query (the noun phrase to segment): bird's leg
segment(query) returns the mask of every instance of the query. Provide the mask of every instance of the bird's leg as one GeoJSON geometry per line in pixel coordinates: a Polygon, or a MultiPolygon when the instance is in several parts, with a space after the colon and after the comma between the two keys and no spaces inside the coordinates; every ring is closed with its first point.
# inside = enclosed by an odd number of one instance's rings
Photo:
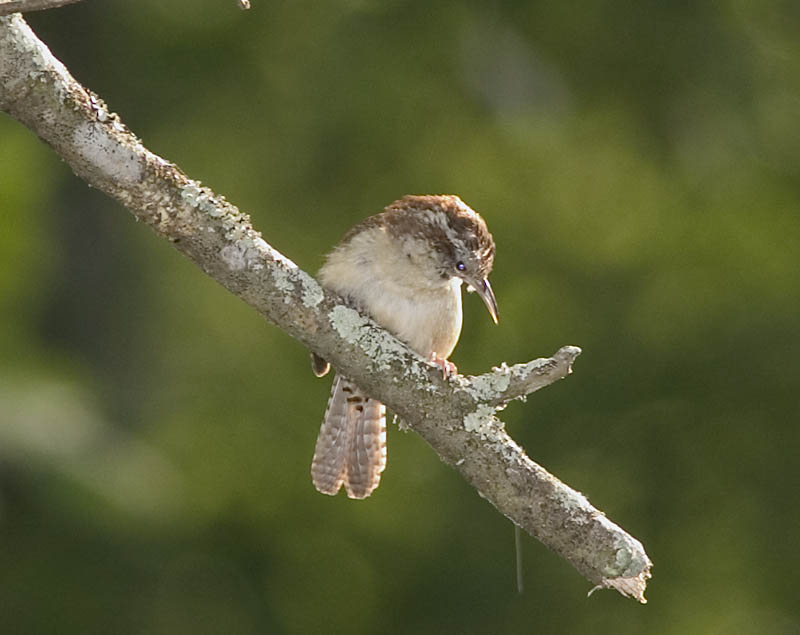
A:
{"type": "Polygon", "coordinates": [[[447,379],[452,375],[457,373],[457,368],[455,364],[446,359],[439,358],[436,352],[432,352],[427,360],[441,368],[444,378],[447,379]]]}

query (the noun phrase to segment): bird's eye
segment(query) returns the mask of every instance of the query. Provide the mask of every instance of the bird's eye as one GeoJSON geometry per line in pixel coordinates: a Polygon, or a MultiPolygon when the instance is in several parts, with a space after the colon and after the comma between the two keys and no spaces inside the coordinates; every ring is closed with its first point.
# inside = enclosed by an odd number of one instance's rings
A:
{"type": "Polygon", "coordinates": [[[466,270],[466,266],[464,262],[460,261],[458,263],[457,261],[456,268],[457,270],[462,272],[466,270]]]}

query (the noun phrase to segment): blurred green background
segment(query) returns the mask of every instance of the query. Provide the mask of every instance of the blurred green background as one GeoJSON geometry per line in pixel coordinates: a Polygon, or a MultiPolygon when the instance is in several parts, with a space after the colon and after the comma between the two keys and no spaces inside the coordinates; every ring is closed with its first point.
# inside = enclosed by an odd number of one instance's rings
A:
{"type": "Polygon", "coordinates": [[[494,328],[478,298],[467,296],[464,332],[453,359],[466,374],[550,354],[566,343],[584,348],[571,377],[503,413],[510,431],[532,456],[642,541],[655,564],[646,607],[607,591],[585,598],[590,584],[531,537],[524,537],[525,594],[514,592],[513,527],[438,459],[417,436],[389,429],[389,463],[379,490],[365,503],[321,496],[310,486],[309,465],[330,382],[313,378],[305,350],[207,277],[114,202],[84,185],[31,131],[0,115],[0,614],[2,633],[278,633],[449,633],[800,634],[798,469],[800,385],[800,4],[776,1],[695,3],[616,0],[598,3],[374,0],[255,0],[249,13],[237,10],[234,2],[87,2],[27,17],[34,29],[79,80],[98,93],[148,146],[250,213],[267,240],[310,272],[349,226],[406,193],[456,193],[485,216],[499,246],[493,279],[503,321],[494,328]]]}

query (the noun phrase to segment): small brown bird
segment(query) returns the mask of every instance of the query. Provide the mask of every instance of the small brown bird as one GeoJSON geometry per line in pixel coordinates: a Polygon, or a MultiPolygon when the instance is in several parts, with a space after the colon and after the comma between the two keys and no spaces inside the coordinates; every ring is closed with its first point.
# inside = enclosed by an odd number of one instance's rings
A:
{"type": "MultiPolygon", "coordinates": [[[[498,317],[496,301],[488,279],[493,263],[495,244],[483,219],[455,195],[409,195],[389,205],[383,212],[368,218],[352,228],[329,254],[319,273],[320,281],[404,342],[413,350],[441,366],[446,374],[456,369],[447,359],[456,345],[462,327],[461,282],[479,294],[496,324],[498,317]]],[[[377,486],[386,463],[385,405],[369,397],[347,378],[336,374],[316,446],[311,470],[314,486],[322,493],[335,495],[343,484],[349,498],[367,498],[377,486]]],[[[312,353],[312,368],[318,376],[325,375],[330,367],[325,360],[312,353]]]]}

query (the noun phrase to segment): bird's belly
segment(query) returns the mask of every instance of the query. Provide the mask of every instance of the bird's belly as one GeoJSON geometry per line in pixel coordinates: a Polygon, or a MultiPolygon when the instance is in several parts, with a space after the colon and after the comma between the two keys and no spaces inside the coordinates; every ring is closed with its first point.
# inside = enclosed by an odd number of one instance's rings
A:
{"type": "Polygon", "coordinates": [[[376,289],[364,307],[369,312],[373,319],[406,343],[416,352],[426,357],[434,352],[439,358],[446,359],[455,347],[460,334],[462,323],[461,294],[459,286],[454,284],[434,291],[425,290],[412,296],[394,293],[391,289],[376,289]]]}

